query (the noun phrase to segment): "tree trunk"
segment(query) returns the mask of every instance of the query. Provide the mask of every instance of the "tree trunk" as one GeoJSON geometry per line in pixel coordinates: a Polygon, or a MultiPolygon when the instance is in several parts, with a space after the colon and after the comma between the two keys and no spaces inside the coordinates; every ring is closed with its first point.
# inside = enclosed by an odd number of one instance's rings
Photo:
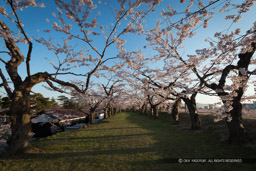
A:
{"type": "Polygon", "coordinates": [[[114,115],[114,111],[112,105],[110,108],[110,115],[113,116],[114,115]]]}
{"type": "Polygon", "coordinates": [[[181,102],[181,99],[177,99],[173,105],[172,107],[172,111],[171,114],[174,121],[174,124],[179,124],[179,117],[178,108],[181,102]]]}
{"type": "Polygon", "coordinates": [[[104,119],[107,119],[109,117],[108,114],[108,109],[107,106],[104,110],[104,119]]]}
{"type": "Polygon", "coordinates": [[[145,106],[145,102],[140,109],[140,114],[144,115],[142,114],[144,114],[145,106]]]}
{"type": "MultiPolygon", "coordinates": [[[[241,144],[249,140],[249,137],[243,125],[242,118],[242,107],[241,100],[244,93],[244,85],[246,85],[249,78],[250,77],[246,74],[242,74],[240,69],[244,69],[247,71],[252,58],[254,53],[256,49],[256,44],[255,42],[251,43],[252,50],[242,54],[238,54],[239,60],[237,64],[239,72],[239,77],[243,78],[243,85],[242,85],[236,90],[237,96],[233,98],[232,105],[233,109],[228,113],[227,112],[228,116],[230,113],[231,117],[231,122],[228,117],[227,119],[226,117],[226,122],[228,126],[229,130],[229,136],[228,140],[230,143],[241,144]]],[[[223,103],[225,104],[224,100],[223,103]]]]}
{"type": "Polygon", "coordinates": [[[218,85],[214,83],[210,85],[205,84],[210,88],[214,90],[215,90],[219,97],[228,96],[230,96],[230,92],[225,92],[224,89],[225,83],[227,79],[228,74],[233,70],[236,69],[238,70],[238,77],[236,77],[240,80],[241,79],[240,83],[234,83],[239,85],[239,89],[233,90],[237,95],[232,97],[232,101],[223,99],[222,101],[225,106],[229,108],[230,102],[232,103],[232,107],[231,111],[226,111],[227,116],[226,118],[226,122],[229,129],[229,136],[228,141],[231,143],[240,144],[249,140],[248,134],[247,133],[243,125],[242,118],[242,107],[241,100],[243,96],[244,92],[244,86],[245,88],[249,79],[250,75],[249,73],[242,73],[242,70],[247,71],[251,62],[251,58],[252,58],[256,50],[256,43],[252,41],[251,45],[252,49],[251,50],[244,53],[239,54],[238,57],[239,59],[236,66],[232,65],[228,65],[223,69],[222,73],[221,78],[218,85]]]}
{"type": "Polygon", "coordinates": [[[144,107],[143,113],[146,117],[147,115],[148,109],[146,104],[144,107]]]}
{"type": "Polygon", "coordinates": [[[188,108],[189,113],[191,121],[191,128],[192,130],[196,130],[201,129],[201,122],[199,118],[199,114],[198,116],[196,105],[195,100],[191,100],[187,98],[182,100],[186,101],[185,102],[188,108]]]}
{"type": "Polygon", "coordinates": [[[229,135],[228,142],[230,143],[241,144],[249,140],[249,137],[243,125],[242,118],[242,105],[239,101],[238,103],[233,103],[233,110],[232,110],[227,114],[231,114],[231,122],[228,117],[227,119],[226,117],[226,122],[229,129],[229,135]]]}
{"type": "Polygon", "coordinates": [[[30,111],[30,105],[29,92],[27,92],[15,91],[11,100],[11,104],[9,114],[10,114],[11,124],[11,135],[9,139],[8,140],[8,148],[6,152],[6,156],[7,154],[8,156],[27,152],[32,147],[30,143],[31,128],[31,124],[30,120],[31,116],[30,111]]]}
{"type": "Polygon", "coordinates": [[[158,107],[156,106],[152,106],[153,117],[156,119],[158,119],[158,107]]]}
{"type": "Polygon", "coordinates": [[[107,116],[110,117],[111,117],[111,107],[109,105],[107,108],[107,116]]]}
{"type": "Polygon", "coordinates": [[[95,122],[95,110],[91,110],[90,113],[89,118],[89,122],[90,124],[94,124],[95,122]]]}
{"type": "Polygon", "coordinates": [[[113,111],[113,115],[115,115],[117,110],[114,106],[113,111]]]}
{"type": "Polygon", "coordinates": [[[153,117],[154,115],[152,105],[150,108],[150,116],[153,117]]]}

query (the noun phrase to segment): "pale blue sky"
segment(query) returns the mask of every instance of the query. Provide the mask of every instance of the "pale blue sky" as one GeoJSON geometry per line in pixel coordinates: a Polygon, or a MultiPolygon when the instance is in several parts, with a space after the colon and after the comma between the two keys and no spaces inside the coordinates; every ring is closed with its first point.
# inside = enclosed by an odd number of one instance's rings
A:
{"type": "MultiPolygon", "coordinates": [[[[37,8],[39,7],[25,9],[20,15],[20,19],[25,24],[24,28],[27,33],[31,36],[35,36],[38,38],[41,36],[47,37],[53,37],[53,40],[57,42],[61,42],[62,40],[61,36],[55,32],[48,34],[42,32],[42,31],[51,27],[51,24],[46,22],[46,17],[52,21],[56,20],[52,16],[52,11],[56,11],[56,7],[53,0],[46,0],[44,1],[46,8],[37,8]],[[38,36],[36,36],[37,32],[38,28],[40,31],[38,36]]],[[[209,23],[209,27],[206,29],[201,28],[197,30],[198,35],[192,39],[187,40],[184,44],[185,48],[185,54],[193,54],[196,48],[197,49],[203,48],[207,45],[204,41],[205,38],[210,37],[216,32],[226,30],[228,22],[225,20],[223,20],[223,14],[217,13],[215,18],[209,23]]],[[[50,60],[55,62],[56,60],[52,52],[49,52],[46,47],[34,42],[34,46],[32,54],[31,67],[31,73],[48,71],[49,72],[54,72],[51,65],[49,61],[45,60],[45,56],[51,59],[50,60]]],[[[159,6],[155,7],[156,12],[147,16],[146,29],[154,26],[160,15],[160,11],[165,8],[169,5],[176,9],[181,9],[185,6],[179,3],[181,0],[164,0],[159,6]]],[[[146,42],[143,38],[141,38],[137,35],[130,34],[122,38],[128,40],[124,47],[128,50],[138,50],[143,47],[146,42]]],[[[102,4],[98,4],[98,10],[101,11],[101,16],[97,18],[99,25],[109,25],[109,23],[114,22],[113,15],[104,3],[104,0],[102,0],[102,4]]],[[[241,27],[243,31],[251,27],[253,22],[255,22],[256,10],[255,4],[254,6],[248,14],[244,15],[242,20],[238,24],[234,24],[231,28],[241,27]]],[[[33,91],[41,93],[47,97],[56,97],[62,94],[55,92],[49,91],[42,87],[42,83],[33,88],[33,91]]],[[[218,101],[218,97],[215,98],[213,97],[198,95],[197,101],[200,103],[212,103],[218,101]]],[[[110,49],[107,52],[106,57],[110,57],[115,56],[118,52],[116,48],[116,45],[112,45],[110,49]]],[[[93,44],[95,44],[99,50],[101,48],[104,46],[104,42],[102,42],[102,37],[94,40],[93,44]]],[[[20,73],[24,73],[23,76],[26,74],[24,64],[19,69],[20,73]]],[[[116,4],[114,0],[111,0],[110,6],[114,7],[116,4]]],[[[155,52],[151,50],[145,53],[146,55],[150,55],[155,52]]],[[[4,89],[0,87],[0,95],[3,96],[4,89]]],[[[21,48],[22,52],[26,52],[26,48],[22,45],[21,48]]],[[[249,93],[253,93],[253,88],[249,88],[249,93]]],[[[70,80],[73,78],[71,77],[67,77],[64,79],[70,80]]],[[[3,43],[1,39],[1,46],[2,51],[3,43]]],[[[1,1],[0,6],[3,6],[3,1],[1,1]]],[[[92,17],[93,18],[97,13],[96,11],[92,17]]],[[[0,67],[4,68],[1,62],[0,67]]],[[[98,3],[98,0],[94,1],[94,3],[98,3]]],[[[86,71],[84,68],[82,72],[86,71]]]]}

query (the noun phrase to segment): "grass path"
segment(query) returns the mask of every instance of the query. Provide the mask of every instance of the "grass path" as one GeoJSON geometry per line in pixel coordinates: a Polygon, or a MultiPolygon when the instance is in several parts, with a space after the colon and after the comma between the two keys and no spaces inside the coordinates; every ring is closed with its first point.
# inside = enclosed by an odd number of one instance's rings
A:
{"type": "Polygon", "coordinates": [[[256,149],[251,149],[243,147],[232,146],[219,142],[215,137],[211,136],[204,132],[200,131],[179,130],[169,122],[162,120],[154,120],[150,118],[133,113],[120,113],[113,117],[105,120],[103,120],[100,124],[96,124],[85,129],[69,132],[63,132],[47,138],[44,138],[32,144],[42,150],[38,153],[28,154],[9,159],[0,159],[0,171],[23,170],[45,170],[49,171],[54,170],[107,170],[183,170],[244,170],[256,170],[256,164],[243,164],[239,163],[233,164],[183,164],[171,162],[173,158],[249,158],[256,158],[256,149]]]}

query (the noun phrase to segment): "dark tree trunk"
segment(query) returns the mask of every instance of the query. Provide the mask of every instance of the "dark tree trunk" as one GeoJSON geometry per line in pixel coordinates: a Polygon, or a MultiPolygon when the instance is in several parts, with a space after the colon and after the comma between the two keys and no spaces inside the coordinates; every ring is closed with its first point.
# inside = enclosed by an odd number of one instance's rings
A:
{"type": "Polygon", "coordinates": [[[110,110],[110,115],[113,116],[114,115],[113,108],[111,105],[110,110]]]}
{"type": "MultiPolygon", "coordinates": [[[[226,114],[231,114],[231,121],[227,118],[226,117],[226,122],[228,126],[229,130],[229,136],[228,140],[230,143],[241,144],[249,140],[249,137],[243,125],[242,118],[242,108],[241,99],[244,93],[244,87],[240,86],[238,90],[236,90],[236,91],[238,95],[237,96],[233,98],[233,102],[232,105],[233,109],[228,113],[226,114]]],[[[239,60],[237,64],[239,72],[239,76],[245,79],[244,80],[243,82],[245,86],[246,85],[249,78],[248,74],[243,75],[240,70],[244,68],[247,71],[253,55],[256,49],[256,44],[255,42],[251,44],[252,48],[253,48],[251,52],[247,52],[242,54],[238,54],[239,60]]]]}
{"type": "Polygon", "coordinates": [[[108,107],[108,116],[111,117],[112,116],[111,111],[111,107],[108,107]]]}
{"type": "Polygon", "coordinates": [[[152,117],[156,119],[158,119],[158,107],[161,103],[162,102],[157,103],[153,103],[153,100],[154,96],[150,97],[148,94],[148,101],[150,105],[151,114],[151,118],[152,117]]]}
{"type": "Polygon", "coordinates": [[[177,99],[173,105],[172,107],[172,111],[171,114],[174,121],[174,124],[179,124],[179,117],[178,108],[181,102],[181,99],[177,99]]]}
{"type": "MultiPolygon", "coordinates": [[[[225,84],[226,78],[230,71],[234,69],[238,69],[239,72],[238,75],[242,80],[241,83],[242,83],[237,90],[234,91],[237,93],[237,96],[233,97],[232,104],[233,109],[229,112],[225,112],[227,113],[226,122],[229,129],[229,136],[228,140],[230,143],[241,144],[249,140],[249,137],[243,125],[242,116],[242,107],[241,100],[244,93],[244,88],[246,85],[249,79],[249,74],[247,73],[241,73],[241,69],[242,70],[248,71],[249,65],[254,54],[256,49],[256,43],[255,42],[251,43],[252,50],[238,55],[239,59],[237,66],[230,65],[225,67],[225,68],[222,73],[222,76],[220,80],[218,85],[214,84],[211,85],[210,88],[215,89],[220,89],[224,91],[219,93],[218,94],[220,96],[225,96],[230,94],[226,92],[225,93],[223,88],[225,84]]],[[[223,104],[226,104],[228,101],[223,100],[223,104]]]]}
{"type": "Polygon", "coordinates": [[[234,108],[228,113],[226,114],[231,115],[231,118],[226,117],[226,122],[229,129],[229,135],[228,142],[231,143],[237,144],[241,144],[248,141],[249,139],[249,137],[244,127],[242,119],[242,104],[239,102],[235,100],[232,106],[234,108]]]}
{"type": "Polygon", "coordinates": [[[96,111],[92,110],[90,112],[89,118],[89,122],[90,124],[94,124],[95,122],[95,112],[96,111]]]}
{"type": "Polygon", "coordinates": [[[99,105],[100,105],[101,101],[98,102],[92,106],[91,105],[90,111],[89,122],[90,124],[94,124],[95,122],[95,112],[99,105]]]}
{"type": "Polygon", "coordinates": [[[115,115],[117,111],[117,109],[115,108],[113,108],[113,114],[115,115]]]}
{"type": "Polygon", "coordinates": [[[158,109],[157,105],[152,105],[151,108],[151,116],[156,119],[158,119],[158,109]]]}
{"type": "Polygon", "coordinates": [[[110,104],[108,104],[106,108],[106,115],[107,117],[111,117],[112,115],[112,108],[110,104]]]}
{"type": "Polygon", "coordinates": [[[31,119],[30,109],[30,105],[29,92],[15,91],[11,100],[11,104],[9,114],[10,114],[11,124],[11,135],[9,139],[8,140],[8,148],[6,152],[6,155],[13,155],[26,152],[32,147],[30,143],[31,128],[30,117],[31,119]]]}
{"type": "Polygon", "coordinates": [[[142,114],[144,114],[145,106],[145,102],[140,109],[140,114],[144,115],[142,114]]]}
{"type": "Polygon", "coordinates": [[[189,113],[191,121],[191,128],[192,130],[196,130],[201,129],[201,122],[198,114],[197,111],[195,99],[195,97],[193,97],[193,94],[191,98],[192,99],[184,98],[183,99],[185,102],[188,108],[189,113]]]}
{"type": "Polygon", "coordinates": [[[107,119],[109,117],[108,114],[108,109],[107,106],[104,110],[104,119],[107,119]]]}
{"type": "Polygon", "coordinates": [[[148,108],[146,104],[144,107],[143,113],[146,117],[147,116],[148,110],[148,108]]]}
{"type": "Polygon", "coordinates": [[[152,105],[150,108],[150,116],[153,117],[154,115],[152,105]]]}

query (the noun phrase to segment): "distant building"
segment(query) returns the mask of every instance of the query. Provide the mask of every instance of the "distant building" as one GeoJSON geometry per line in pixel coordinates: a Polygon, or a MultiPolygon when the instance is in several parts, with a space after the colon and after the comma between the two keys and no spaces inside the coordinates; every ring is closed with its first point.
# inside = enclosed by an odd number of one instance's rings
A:
{"type": "Polygon", "coordinates": [[[256,109],[256,101],[252,102],[254,103],[244,103],[242,104],[244,108],[245,107],[249,109],[252,110],[256,109]]]}
{"type": "Polygon", "coordinates": [[[208,109],[209,108],[209,104],[206,104],[198,103],[196,104],[198,109],[208,109]]]}
{"type": "Polygon", "coordinates": [[[216,108],[215,107],[213,104],[209,104],[208,109],[212,110],[216,108]]]}

